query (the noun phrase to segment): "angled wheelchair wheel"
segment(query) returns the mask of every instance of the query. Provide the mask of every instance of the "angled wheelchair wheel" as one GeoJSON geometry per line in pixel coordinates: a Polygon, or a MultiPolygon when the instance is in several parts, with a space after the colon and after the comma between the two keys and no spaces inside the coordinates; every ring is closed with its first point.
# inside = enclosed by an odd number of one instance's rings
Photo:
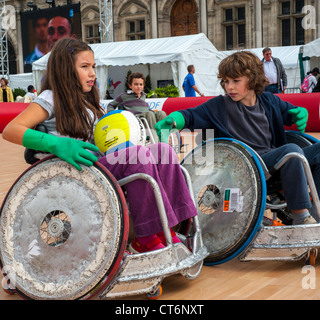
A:
{"type": "Polygon", "coordinates": [[[250,243],[260,227],[265,209],[266,197],[266,185],[263,170],[258,159],[249,147],[236,140],[230,139],[211,139],[196,148],[186,156],[181,164],[188,170],[192,183],[203,241],[210,254],[205,260],[205,264],[210,265],[224,263],[239,255],[250,243]]]}
{"type": "Polygon", "coordinates": [[[120,187],[112,175],[100,163],[90,167],[82,166],[82,172],[77,171],[73,166],[57,158],[51,157],[37,163],[24,172],[11,188],[4,201],[1,209],[0,260],[3,273],[8,277],[16,292],[27,299],[88,299],[107,286],[116,275],[127,244],[129,219],[127,205],[120,187]]]}
{"type": "Polygon", "coordinates": [[[315,143],[319,142],[319,140],[310,135],[296,131],[287,130],[285,132],[288,144],[289,143],[294,143],[301,147],[302,148],[309,146],[315,143]]]}

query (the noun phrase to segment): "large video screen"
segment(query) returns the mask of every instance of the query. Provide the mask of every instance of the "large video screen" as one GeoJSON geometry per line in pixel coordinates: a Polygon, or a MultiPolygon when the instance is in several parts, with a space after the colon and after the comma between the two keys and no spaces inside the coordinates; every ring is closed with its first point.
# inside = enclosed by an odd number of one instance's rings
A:
{"type": "Polygon", "coordinates": [[[73,37],[81,39],[81,20],[80,3],[60,6],[44,9],[33,9],[20,13],[21,19],[21,30],[23,51],[24,67],[24,72],[32,72],[32,63],[37,60],[50,51],[57,40],[64,37],[73,37]]]}

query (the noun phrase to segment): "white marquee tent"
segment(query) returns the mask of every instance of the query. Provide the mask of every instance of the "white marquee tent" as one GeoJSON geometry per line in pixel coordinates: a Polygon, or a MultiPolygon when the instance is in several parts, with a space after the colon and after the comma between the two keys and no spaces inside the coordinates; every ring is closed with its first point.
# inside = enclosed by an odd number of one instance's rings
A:
{"type": "MultiPolygon", "coordinates": [[[[145,75],[150,74],[153,91],[158,83],[152,78],[157,76],[161,72],[165,74],[162,79],[157,78],[156,80],[173,80],[174,84],[180,89],[180,96],[184,96],[182,85],[184,78],[187,74],[187,65],[194,64],[196,69],[195,78],[196,84],[200,90],[207,96],[217,95],[222,92],[217,77],[217,72],[219,63],[226,55],[216,49],[204,34],[200,34],[176,37],[162,38],[142,40],[94,44],[90,45],[94,51],[95,57],[97,78],[99,83],[100,96],[103,98],[106,91],[108,80],[110,83],[110,73],[114,67],[112,81],[124,83],[126,75],[119,67],[125,67],[133,72],[140,71],[139,66],[144,66],[143,72],[145,75]],[[115,78],[120,74],[122,75],[122,79],[115,78]]],[[[38,89],[48,61],[49,53],[45,56],[33,63],[33,75],[36,87],[38,89]]]]}
{"type": "Polygon", "coordinates": [[[320,38],[318,38],[311,42],[310,42],[302,47],[302,56],[305,57],[309,57],[310,59],[306,70],[305,71],[307,72],[311,70],[315,67],[318,67],[320,70],[320,38]]]}
{"type": "Polygon", "coordinates": [[[19,74],[10,74],[8,78],[9,82],[9,86],[12,90],[16,88],[20,88],[25,90],[26,92],[29,85],[34,85],[33,77],[32,73],[21,73],[19,74]]]}

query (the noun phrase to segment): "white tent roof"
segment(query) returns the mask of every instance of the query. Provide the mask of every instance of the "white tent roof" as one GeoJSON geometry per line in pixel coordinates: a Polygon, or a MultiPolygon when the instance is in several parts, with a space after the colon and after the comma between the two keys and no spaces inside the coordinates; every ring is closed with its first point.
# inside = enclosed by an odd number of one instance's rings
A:
{"type": "MultiPolygon", "coordinates": [[[[162,38],[142,40],[114,42],[108,43],[90,44],[90,45],[94,52],[96,65],[99,66],[109,65],[116,66],[123,66],[139,64],[146,64],[161,63],[175,61],[180,61],[183,59],[181,55],[184,53],[207,50],[216,53],[218,52],[214,46],[204,34],[200,32],[200,34],[175,37],[162,38]]],[[[34,62],[32,66],[33,71],[38,70],[45,70],[50,53],[40,59],[34,62]]]]}
{"type": "MultiPolygon", "coordinates": [[[[90,45],[94,52],[95,58],[97,75],[100,85],[100,93],[105,93],[107,78],[108,66],[127,66],[141,64],[154,64],[171,62],[173,77],[175,84],[181,90],[183,80],[187,72],[187,65],[194,64],[196,68],[196,83],[200,90],[209,95],[217,94],[217,90],[221,90],[214,84],[218,83],[216,77],[218,64],[225,56],[223,53],[218,51],[204,34],[200,34],[184,36],[152,39],[95,44],[90,45]]],[[[39,84],[39,72],[46,69],[49,53],[32,64],[35,82],[39,84]]]]}
{"type": "Polygon", "coordinates": [[[29,85],[34,85],[32,73],[22,73],[20,74],[15,74],[9,75],[8,81],[9,79],[9,85],[11,89],[20,88],[24,89],[26,92],[29,85]]]}
{"type": "Polygon", "coordinates": [[[320,57],[320,38],[319,38],[303,46],[303,56],[306,57],[320,57]]]}
{"type": "Polygon", "coordinates": [[[130,65],[150,63],[151,64],[184,60],[182,54],[199,50],[207,50],[210,52],[217,52],[216,48],[211,43],[204,34],[198,34],[196,35],[153,39],[133,41],[118,42],[103,44],[95,44],[91,45],[95,53],[95,58],[97,65],[130,65]]]}

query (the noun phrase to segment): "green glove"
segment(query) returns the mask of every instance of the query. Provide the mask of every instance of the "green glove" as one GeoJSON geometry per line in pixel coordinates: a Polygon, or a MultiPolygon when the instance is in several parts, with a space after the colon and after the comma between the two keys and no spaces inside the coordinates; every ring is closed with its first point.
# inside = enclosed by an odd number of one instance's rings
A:
{"type": "Polygon", "coordinates": [[[168,138],[170,134],[171,133],[175,131],[180,130],[184,128],[185,122],[184,116],[179,112],[175,111],[168,116],[164,119],[156,123],[155,128],[156,132],[159,137],[161,142],[169,143],[168,142],[168,138]]]}
{"type": "Polygon", "coordinates": [[[99,149],[95,145],[82,141],[66,137],[59,137],[31,129],[27,129],[23,137],[23,146],[32,149],[51,153],[57,156],[61,159],[76,167],[81,172],[81,167],[77,162],[81,163],[88,166],[92,166],[94,161],[95,162],[98,160],[96,156],[87,150],[86,149],[93,150],[91,151],[99,152],[99,149]]]}
{"type": "Polygon", "coordinates": [[[297,107],[289,110],[288,113],[292,115],[292,119],[295,124],[297,125],[297,129],[302,133],[304,133],[307,124],[308,116],[308,112],[306,108],[301,107],[297,107]]]}

